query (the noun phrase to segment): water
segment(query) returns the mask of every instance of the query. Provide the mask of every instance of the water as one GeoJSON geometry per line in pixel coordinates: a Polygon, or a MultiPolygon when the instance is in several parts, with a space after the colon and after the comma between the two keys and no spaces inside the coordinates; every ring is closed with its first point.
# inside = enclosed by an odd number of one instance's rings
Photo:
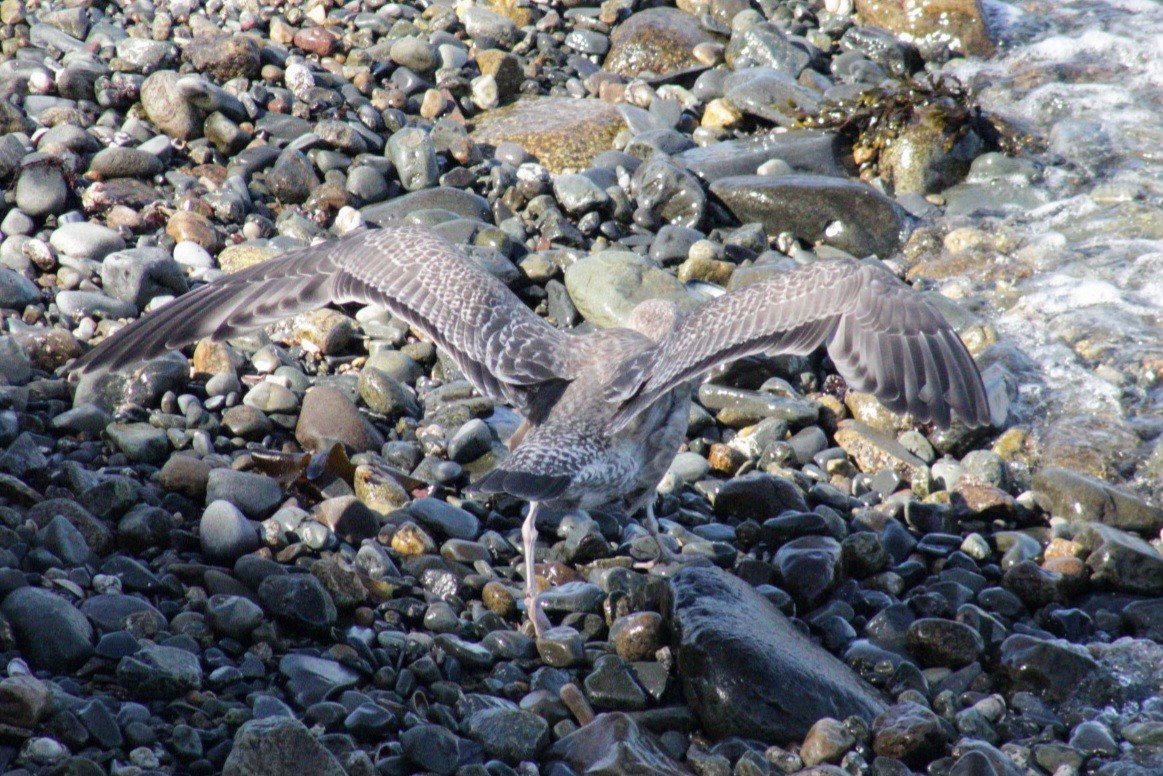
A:
{"type": "Polygon", "coordinates": [[[1042,466],[1063,463],[1130,486],[1155,497],[1163,496],[1163,450],[1155,451],[1163,424],[1163,146],[1163,4],[1157,0],[1062,0],[1003,3],[989,0],[986,13],[1003,46],[994,60],[953,62],[947,69],[976,90],[980,106],[1009,120],[1042,140],[1042,148],[1031,155],[1033,174],[997,180],[999,206],[990,214],[946,215],[947,226],[986,232],[989,243],[964,276],[944,280],[946,293],[971,300],[1001,334],[1001,346],[990,356],[1006,365],[1017,394],[1013,410],[1017,422],[1028,429],[1043,453],[1042,466]]]}

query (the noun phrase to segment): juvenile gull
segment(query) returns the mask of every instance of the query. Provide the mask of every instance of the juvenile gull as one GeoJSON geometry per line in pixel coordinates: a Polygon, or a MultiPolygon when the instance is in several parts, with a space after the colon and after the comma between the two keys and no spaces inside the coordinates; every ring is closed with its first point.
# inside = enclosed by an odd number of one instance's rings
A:
{"type": "Polygon", "coordinates": [[[631,515],[645,507],[648,529],[657,534],[652,508],[656,488],[685,437],[692,389],[706,372],[730,360],[756,353],[809,353],[824,344],[840,375],[855,389],[872,393],[888,408],[947,428],[955,412],[970,426],[988,425],[991,415],[982,381],[970,354],[942,315],[920,295],[879,267],[850,260],[821,261],[770,277],[719,297],[686,316],[669,302],[647,301],[634,308],[627,326],[578,335],[560,331],[530,310],[502,283],[433,232],[414,226],[354,233],[336,241],[298,249],[200,287],[120,330],[75,362],[74,369],[114,371],[207,337],[221,340],[332,302],[383,306],[444,349],[480,394],[508,404],[525,416],[505,462],[473,485],[482,493],[505,492],[530,502],[523,528],[527,611],[538,634],[550,626],[535,597],[534,552],[537,510],[543,505],[566,509],[611,507],[631,515]]]}

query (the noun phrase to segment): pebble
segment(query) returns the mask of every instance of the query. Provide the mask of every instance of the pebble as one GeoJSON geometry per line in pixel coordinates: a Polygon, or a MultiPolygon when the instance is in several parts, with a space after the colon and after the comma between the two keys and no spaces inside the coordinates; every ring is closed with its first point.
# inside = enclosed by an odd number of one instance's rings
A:
{"type": "MultiPolygon", "coordinates": [[[[1159,672],[1162,513],[1148,497],[1157,467],[1150,424],[1118,412],[1153,375],[1153,356],[1119,341],[1154,342],[1149,325],[1060,300],[1051,259],[1107,234],[1151,235],[1145,187],[1124,171],[1098,189],[1089,184],[1087,149],[1113,135],[1088,118],[1032,119],[1054,154],[1037,162],[986,151],[982,133],[936,122],[959,97],[921,106],[880,153],[833,128],[801,127],[798,112],[860,110],[859,89],[931,69],[963,51],[988,57],[993,47],[976,4],[944,25],[924,2],[896,17],[881,3],[830,1],[822,7],[693,0],[654,8],[463,3],[424,9],[378,4],[282,6],[274,16],[222,3],[148,10],[36,7],[4,0],[0,52],[0,176],[12,189],[0,226],[0,643],[11,659],[0,681],[0,703],[14,743],[0,754],[8,770],[229,773],[589,773],[947,772],[954,775],[1121,768],[1160,737],[1149,718],[1159,672]],[[199,342],[192,368],[180,354],[68,387],[62,367],[118,326],[212,278],[365,224],[425,223],[461,245],[557,327],[619,325],[643,298],[668,297],[685,311],[725,289],[839,253],[885,258],[947,311],[994,386],[1010,386],[1012,429],[933,431],[887,412],[872,396],[843,388],[820,356],[750,358],[701,385],[683,450],[671,466],[654,509],[685,564],[632,565],[655,557],[643,532],[620,514],[544,514],[538,551],[546,610],[558,625],[537,640],[523,633],[518,501],[477,499],[466,486],[500,459],[519,418],[470,393],[453,363],[388,310],[320,310],[228,342],[199,342]],[[1031,369],[1049,356],[1021,350],[1051,320],[1078,407],[1030,414],[1031,369]],[[991,292],[1009,287],[1024,326],[992,328],[991,292]],[[1053,228],[1031,237],[1021,225],[1062,208],[1053,228]],[[986,321],[960,308],[983,291],[986,321]],[[1035,271],[1015,286],[1005,258],[1035,271]]],[[[1149,260],[1116,285],[1149,291],[1149,260]]],[[[992,117],[1002,86],[976,97],[992,117]]]]}

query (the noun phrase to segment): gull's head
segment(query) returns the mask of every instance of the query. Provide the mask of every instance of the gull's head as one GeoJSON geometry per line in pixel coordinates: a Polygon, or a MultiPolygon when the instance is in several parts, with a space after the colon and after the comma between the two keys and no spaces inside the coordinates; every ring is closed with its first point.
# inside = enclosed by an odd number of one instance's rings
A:
{"type": "Polygon", "coordinates": [[[627,321],[627,327],[644,335],[656,342],[675,329],[682,314],[674,303],[666,300],[656,299],[639,303],[632,311],[627,321]]]}

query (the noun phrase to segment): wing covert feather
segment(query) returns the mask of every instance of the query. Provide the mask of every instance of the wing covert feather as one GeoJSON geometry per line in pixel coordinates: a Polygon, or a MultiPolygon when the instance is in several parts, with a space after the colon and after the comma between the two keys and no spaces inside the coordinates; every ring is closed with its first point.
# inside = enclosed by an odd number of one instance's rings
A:
{"type": "Polygon", "coordinates": [[[144,316],[113,335],[75,362],[72,369],[120,369],[135,361],[152,358],[205,337],[223,339],[329,303],[360,303],[381,305],[434,341],[451,356],[472,384],[484,395],[525,410],[537,386],[572,376],[567,336],[528,309],[506,286],[436,234],[419,226],[362,231],[334,241],[291,251],[205,285],[144,316]]]}
{"type": "Polygon", "coordinates": [[[947,426],[954,411],[970,426],[989,424],[990,416],[985,390],[973,359],[944,317],[922,296],[880,267],[847,259],[813,263],[765,279],[714,299],[686,318],[651,349],[624,364],[607,386],[606,399],[621,405],[612,424],[618,430],[665,393],[734,358],[759,353],[808,353],[824,343],[841,376],[855,389],[872,393],[894,412],[911,412],[916,419],[947,426]]]}

